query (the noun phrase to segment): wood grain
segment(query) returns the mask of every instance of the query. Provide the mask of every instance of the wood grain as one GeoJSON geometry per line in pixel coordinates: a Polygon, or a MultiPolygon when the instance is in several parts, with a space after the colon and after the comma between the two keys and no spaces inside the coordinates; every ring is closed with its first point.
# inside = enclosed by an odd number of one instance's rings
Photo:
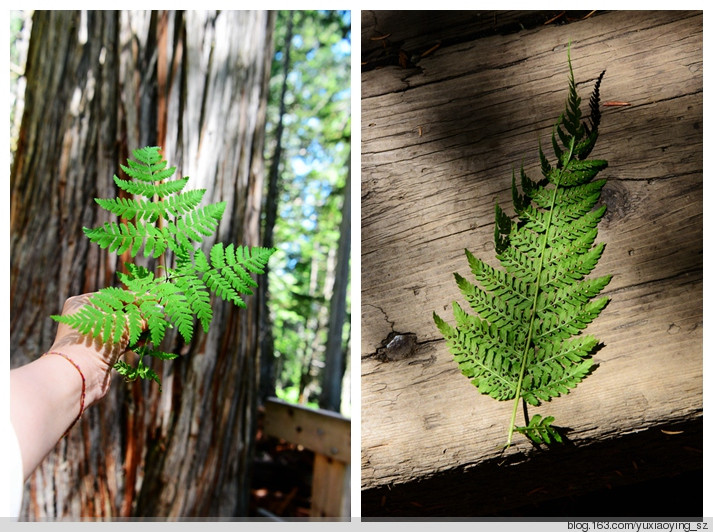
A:
{"type": "Polygon", "coordinates": [[[512,215],[510,188],[512,172],[522,164],[530,177],[539,178],[537,148],[540,139],[548,155],[552,123],[563,110],[567,95],[567,41],[571,40],[572,62],[580,96],[587,102],[595,78],[606,68],[601,99],[627,101],[631,106],[604,107],[599,141],[592,156],[609,160],[602,200],[608,207],[598,237],[607,247],[593,275],[611,273],[614,277],[605,292],[613,301],[587,330],[606,344],[595,356],[600,367],[568,396],[531,411],[555,415],[558,424],[572,428],[571,441],[582,446],[702,417],[702,20],[701,12],[642,12],[611,12],[563,26],[540,26],[513,34],[484,36],[442,47],[410,68],[391,66],[365,71],[362,76],[362,490],[391,487],[502,460],[513,462],[531,459],[532,446],[521,439],[504,453],[497,446],[504,443],[512,405],[480,395],[459,372],[431,318],[433,310],[452,323],[451,301],[464,303],[451,274],[469,275],[464,247],[494,266],[493,226],[495,202],[512,215]],[[417,345],[412,357],[387,363],[375,355],[392,332],[417,334],[417,345]]]}

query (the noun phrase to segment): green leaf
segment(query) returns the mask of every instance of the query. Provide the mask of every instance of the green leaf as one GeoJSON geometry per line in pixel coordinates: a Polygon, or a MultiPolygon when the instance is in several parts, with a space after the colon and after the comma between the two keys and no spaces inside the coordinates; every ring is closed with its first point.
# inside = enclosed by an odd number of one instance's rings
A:
{"type": "Polygon", "coordinates": [[[195,320],[208,332],[213,315],[210,291],[242,308],[246,305],[239,293],[251,295],[258,282],[250,275],[264,273],[264,268],[275,249],[216,244],[211,248],[210,261],[199,245],[204,239],[214,234],[226,208],[226,201],[199,207],[206,190],[184,190],[189,178],[170,180],[176,171],[162,159],[159,147],[146,147],[132,152],[134,159],[121,166],[128,179],[113,178],[117,186],[134,197],[95,199],[98,205],[124,221],[110,221],[97,228],[84,228],[85,235],[101,248],[119,254],[128,253],[133,259],[143,250],[143,255],[156,259],[171,251],[155,274],[142,265],[129,262],[125,264],[126,272],[117,272],[117,278],[126,288],[109,287],[99,290],[81,310],[69,316],[51,316],[54,320],[67,324],[83,334],[116,344],[128,332],[129,348],[140,357],[135,367],[123,361],[118,361],[114,368],[128,380],[150,379],[162,384],[156,372],[144,363],[146,356],[166,360],[174,359],[178,355],[158,349],[169,328],[175,328],[186,343],[193,341],[195,320]],[[175,267],[167,262],[173,257],[175,267]]]}
{"type": "Polygon", "coordinates": [[[164,337],[167,326],[168,325],[164,311],[164,307],[156,301],[146,300],[140,306],[140,310],[147,323],[151,341],[155,345],[160,344],[164,337]]]}
{"type": "Polygon", "coordinates": [[[553,418],[535,415],[526,428],[514,426],[520,399],[535,406],[571,392],[596,366],[591,356],[599,340],[581,334],[608,304],[609,297],[596,298],[610,281],[611,276],[586,279],[596,266],[604,250],[604,243],[596,244],[597,227],[607,208],[598,205],[605,179],[593,179],[608,166],[606,160],[586,159],[597,137],[600,114],[598,110],[600,75],[590,105],[592,115],[589,126],[583,118],[570,61],[569,93],[564,111],[553,128],[552,141],[556,164],[550,164],[540,146],[538,150],[542,180],[531,180],[521,167],[519,192],[514,173],[512,177],[512,198],[517,221],[513,220],[497,205],[495,212],[495,250],[502,269],[493,268],[467,250],[466,255],[475,283],[456,273],[456,283],[474,315],[453,302],[454,327],[434,313],[433,318],[462,374],[469,378],[479,391],[496,399],[514,401],[506,446],[511,444],[513,432],[520,432],[536,443],[562,442],[560,434],[552,425],[553,418]]]}
{"type": "Polygon", "coordinates": [[[551,425],[554,421],[554,417],[550,416],[544,418],[539,414],[535,414],[532,418],[527,426],[523,427],[515,427],[516,431],[528,437],[533,443],[551,445],[559,443],[563,443],[564,439],[562,434],[556,427],[551,425]]]}
{"type": "Polygon", "coordinates": [[[186,300],[192,312],[197,318],[201,324],[205,332],[208,332],[213,314],[208,289],[202,279],[192,272],[184,272],[176,277],[175,282],[177,287],[185,294],[186,300]]]}
{"type": "Polygon", "coordinates": [[[151,199],[155,196],[163,197],[180,192],[186,185],[189,179],[188,177],[163,183],[149,183],[131,180],[122,179],[114,175],[113,179],[119,188],[131,194],[151,199]]]}
{"type": "Polygon", "coordinates": [[[177,194],[164,200],[152,201],[141,199],[119,198],[95,200],[101,207],[122,218],[131,219],[156,221],[159,217],[168,218],[179,216],[190,212],[199,205],[206,190],[192,190],[181,194],[177,194]]]}

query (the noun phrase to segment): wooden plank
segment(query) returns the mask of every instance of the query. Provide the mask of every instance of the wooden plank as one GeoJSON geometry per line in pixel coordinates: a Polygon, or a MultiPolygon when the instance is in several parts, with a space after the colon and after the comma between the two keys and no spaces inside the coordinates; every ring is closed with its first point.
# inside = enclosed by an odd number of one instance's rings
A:
{"type": "Polygon", "coordinates": [[[579,520],[629,518],[636,516],[670,516],[679,520],[700,516],[703,503],[701,459],[702,421],[671,426],[665,432],[659,428],[629,434],[612,440],[581,442],[575,447],[561,447],[542,452],[523,460],[515,456],[497,461],[484,462],[475,467],[466,465],[410,483],[382,486],[361,492],[362,517],[510,517],[514,516],[556,518],[579,520]],[[633,492],[625,485],[636,482],[636,488],[633,492]]]}
{"type": "Polygon", "coordinates": [[[351,460],[351,429],[350,420],[334,412],[291,404],[274,398],[266,400],[265,409],[264,431],[268,434],[303,446],[317,453],[322,454],[331,459],[340,461],[348,464],[351,460]]]}
{"type": "Polygon", "coordinates": [[[459,12],[430,10],[405,13],[401,11],[362,11],[361,43],[362,71],[390,65],[398,65],[403,61],[416,66],[422,57],[426,57],[439,49],[487,35],[512,33],[528,27],[539,25],[553,17],[556,13],[540,11],[473,11],[459,12]]]}
{"type": "Polygon", "coordinates": [[[450,303],[462,300],[451,273],[468,274],[463,247],[496,266],[492,240],[495,202],[512,212],[509,187],[512,171],[522,163],[531,177],[538,176],[537,142],[548,143],[552,125],[564,108],[567,92],[566,44],[571,40],[573,69],[585,102],[600,71],[607,70],[602,86],[602,99],[630,101],[629,107],[605,107],[595,156],[610,161],[602,201],[609,206],[597,239],[608,244],[594,275],[610,273],[615,277],[605,291],[613,301],[588,330],[606,344],[595,358],[601,366],[571,394],[539,409],[572,429],[571,439],[579,446],[621,438],[625,435],[702,419],[702,12],[635,12],[608,13],[564,26],[543,26],[509,35],[495,35],[447,46],[420,61],[416,68],[385,67],[362,73],[362,489],[377,491],[503,461],[520,462],[532,459],[533,447],[520,439],[504,453],[500,450],[512,406],[481,395],[461,376],[430,316],[434,310],[452,323],[450,303]],[[386,362],[382,349],[395,332],[417,336],[411,355],[386,362]]]}
{"type": "Polygon", "coordinates": [[[322,454],[315,454],[314,475],[310,513],[311,517],[349,517],[347,490],[349,480],[348,465],[341,461],[332,459],[322,454]]]}

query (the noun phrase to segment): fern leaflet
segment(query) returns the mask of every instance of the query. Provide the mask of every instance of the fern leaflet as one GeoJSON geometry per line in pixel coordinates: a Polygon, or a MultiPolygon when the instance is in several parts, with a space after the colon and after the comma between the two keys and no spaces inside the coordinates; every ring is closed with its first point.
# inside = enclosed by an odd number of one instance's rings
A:
{"type": "Polygon", "coordinates": [[[83,334],[117,343],[126,330],[129,335],[129,349],[140,356],[135,367],[123,361],[116,362],[115,369],[128,380],[148,378],[160,383],[159,377],[144,361],[146,356],[167,360],[178,356],[158,349],[169,328],[175,328],[186,343],[193,338],[195,320],[207,332],[213,317],[211,293],[242,308],[246,306],[240,294],[250,295],[257,284],[250,274],[264,274],[264,268],[275,249],[217,244],[213,245],[208,258],[198,245],[215,232],[226,207],[226,202],[199,206],[206,190],[184,191],[188,178],[166,181],[174,175],[175,169],[162,160],[158,147],[146,147],[133,152],[134,159],[120,166],[130,179],[113,178],[120,190],[133,194],[132,198],[95,199],[100,206],[123,220],[119,223],[109,222],[98,228],[84,228],[84,232],[91,242],[118,255],[127,252],[134,259],[143,248],[143,256],[158,258],[168,250],[173,252],[175,267],[163,266],[160,278],[143,266],[132,263],[125,264],[126,272],[116,274],[126,288],[107,287],[99,290],[79,312],[68,316],[51,316],[57,321],[68,324],[83,334]]]}
{"type": "Polygon", "coordinates": [[[475,315],[468,314],[457,302],[453,303],[455,326],[451,326],[434,312],[433,318],[461,371],[481,392],[499,400],[514,400],[506,445],[510,446],[515,430],[537,443],[562,442],[561,436],[552,424],[554,418],[535,415],[526,427],[515,426],[519,401],[535,406],[571,391],[596,367],[590,355],[599,342],[593,337],[580,334],[597,317],[609,301],[607,297],[596,298],[612,279],[609,275],[587,280],[605,249],[603,244],[595,244],[598,224],[607,209],[603,206],[596,208],[605,180],[595,178],[607,165],[607,161],[587,159],[598,137],[599,114],[599,88],[604,72],[597,79],[590,102],[591,115],[588,123],[583,119],[568,50],[569,93],[564,112],[553,127],[552,142],[557,164],[551,165],[540,146],[539,153],[542,181],[533,181],[520,169],[520,192],[513,172],[512,196],[517,222],[513,221],[497,204],[495,210],[495,250],[503,270],[492,268],[466,250],[466,256],[477,285],[455,273],[456,283],[475,315]]]}
{"type": "Polygon", "coordinates": [[[559,431],[552,424],[555,418],[551,416],[544,418],[539,414],[535,414],[526,427],[515,427],[516,431],[527,436],[532,441],[536,444],[540,444],[544,443],[549,445],[553,443],[563,443],[563,437],[559,431]]]}

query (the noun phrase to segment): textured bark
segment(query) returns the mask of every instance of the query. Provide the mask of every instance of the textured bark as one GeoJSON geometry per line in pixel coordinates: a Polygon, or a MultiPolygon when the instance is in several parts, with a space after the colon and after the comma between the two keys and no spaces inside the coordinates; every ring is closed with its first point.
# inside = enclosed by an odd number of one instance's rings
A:
{"type": "MultiPolygon", "coordinates": [[[[280,94],[278,120],[275,132],[275,146],[268,174],[268,184],[265,205],[265,217],[263,233],[263,246],[272,248],[274,244],[274,228],[277,218],[277,210],[279,199],[279,179],[282,160],[282,139],[284,127],[284,117],[286,113],[286,97],[288,86],[288,76],[291,68],[290,55],[293,32],[293,13],[289,13],[284,44],[282,70],[283,79],[280,94]]],[[[258,287],[261,317],[262,321],[260,345],[261,354],[259,400],[263,402],[276,394],[276,386],[274,340],[271,321],[268,309],[269,265],[265,270],[264,282],[258,287]]]]}
{"type": "Polygon", "coordinates": [[[334,286],[330,303],[327,343],[325,353],[325,365],[322,377],[322,391],[319,403],[321,408],[339,412],[341,407],[342,393],[342,381],[344,377],[348,349],[344,349],[343,342],[344,323],[347,313],[346,303],[347,289],[349,282],[351,231],[351,179],[350,162],[347,162],[349,168],[344,193],[340,231],[334,280],[334,286]]]}
{"type": "MultiPolygon", "coordinates": [[[[216,235],[205,246],[217,241],[259,246],[259,226],[263,184],[262,152],[274,15],[268,12],[56,12],[36,12],[28,57],[26,105],[11,180],[11,366],[17,366],[35,358],[51,345],[56,326],[48,316],[59,311],[66,297],[112,284],[122,260],[89,244],[80,229],[108,221],[92,199],[117,195],[112,177],[132,150],[146,145],[161,145],[166,159],[177,168],[177,174],[190,176],[189,187],[206,189],[205,202],[227,201],[227,207],[216,235]]],[[[257,389],[259,308],[255,297],[248,297],[246,310],[218,302],[209,334],[197,333],[190,345],[182,345],[174,334],[163,347],[180,350],[181,358],[155,367],[164,382],[162,394],[154,383],[115,381],[107,397],[88,411],[66,439],[62,440],[26,484],[23,518],[31,519],[77,519],[81,517],[156,516],[238,516],[247,511],[249,468],[253,443],[257,389]]]]}

